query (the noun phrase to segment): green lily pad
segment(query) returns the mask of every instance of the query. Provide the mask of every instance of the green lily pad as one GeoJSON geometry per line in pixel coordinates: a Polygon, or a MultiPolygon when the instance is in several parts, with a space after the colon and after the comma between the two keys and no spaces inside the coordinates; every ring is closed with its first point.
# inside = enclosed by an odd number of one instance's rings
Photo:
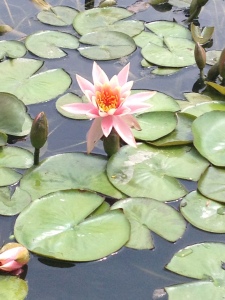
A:
{"type": "Polygon", "coordinates": [[[154,243],[150,233],[152,231],[159,235],[163,238],[169,241],[174,242],[180,238],[183,234],[186,228],[186,223],[181,215],[176,210],[169,206],[165,204],[152,199],[144,198],[129,198],[124,200],[119,201],[114,204],[111,209],[117,209],[122,208],[125,215],[129,221],[131,225],[131,231],[130,238],[126,246],[131,248],[140,249],[151,249],[154,247],[154,243]]]}
{"type": "Polygon", "coordinates": [[[121,211],[112,211],[85,219],[103,202],[103,198],[93,193],[87,192],[81,192],[74,190],[69,190],[52,193],[31,203],[18,217],[15,224],[14,233],[17,241],[25,246],[31,251],[41,255],[57,259],[71,261],[88,261],[100,259],[120,249],[126,243],[129,238],[130,230],[129,222],[121,211]]]}
{"type": "Polygon", "coordinates": [[[121,193],[110,183],[105,172],[107,160],[103,156],[89,155],[81,153],[64,153],[66,154],[61,154],[50,157],[41,162],[39,166],[34,167],[27,171],[21,180],[20,187],[31,195],[32,201],[51,192],[74,188],[94,191],[119,199],[123,197],[121,193]]]}
{"type": "Polygon", "coordinates": [[[223,101],[210,101],[212,102],[207,101],[207,102],[188,106],[188,107],[183,109],[182,112],[184,112],[193,116],[198,117],[208,112],[214,111],[216,110],[225,111],[225,102],[223,101]]]}
{"type": "Polygon", "coordinates": [[[148,141],[153,141],[158,139],[170,133],[176,128],[177,120],[176,115],[172,112],[165,112],[161,111],[163,112],[150,112],[142,114],[141,114],[136,117],[140,125],[141,129],[140,131],[134,130],[136,129],[132,130],[133,134],[136,139],[148,141]]]}
{"type": "Polygon", "coordinates": [[[79,13],[75,18],[73,24],[74,28],[80,35],[84,35],[91,32],[102,30],[108,30],[107,27],[112,24],[118,21],[128,17],[132,15],[132,13],[127,10],[123,8],[113,7],[106,7],[104,8],[95,8],[84,11],[79,13]]]}
{"type": "Polygon", "coordinates": [[[149,197],[161,201],[168,201],[177,199],[185,195],[187,191],[175,177],[192,180],[198,180],[201,175],[208,165],[208,162],[198,154],[196,150],[186,146],[168,147],[160,149],[143,144],[139,144],[137,148],[126,146],[122,147],[117,153],[110,158],[107,167],[107,172],[109,179],[115,187],[127,195],[134,197],[149,197]]]}
{"type": "Polygon", "coordinates": [[[154,34],[150,32],[142,31],[142,32],[134,37],[134,40],[137,46],[142,48],[148,44],[150,42],[155,44],[159,46],[163,46],[163,39],[155,34],[154,34]]]}
{"type": "Polygon", "coordinates": [[[43,66],[43,61],[31,59],[18,58],[18,59],[9,60],[5,61],[0,64],[0,82],[5,82],[0,87],[0,92],[11,93],[15,95],[26,104],[32,104],[47,101],[65,92],[71,83],[71,78],[66,72],[61,69],[55,69],[33,75],[36,72],[43,66]]]}
{"type": "Polygon", "coordinates": [[[18,186],[16,189],[14,193],[11,198],[11,191],[9,187],[3,187],[1,188],[0,189],[0,215],[10,216],[15,215],[19,213],[31,202],[31,198],[29,194],[25,191],[21,190],[18,186]]]}
{"type": "Polygon", "coordinates": [[[192,1],[193,0],[169,0],[168,3],[174,6],[182,8],[186,8],[190,7],[190,5],[192,1]]]}
{"type": "Polygon", "coordinates": [[[2,187],[14,184],[18,182],[21,178],[23,176],[19,173],[15,171],[10,168],[4,167],[0,167],[0,179],[1,177],[0,187],[2,187]]]}
{"type": "Polygon", "coordinates": [[[145,47],[143,47],[141,52],[144,58],[151,63],[161,66],[168,67],[174,67],[174,68],[187,66],[195,64],[194,53],[194,49],[195,45],[191,40],[187,39],[172,37],[165,37],[164,40],[165,46],[163,47],[156,45],[152,43],[148,43],[145,47]]]}
{"type": "Polygon", "coordinates": [[[145,26],[150,30],[160,37],[171,37],[187,39],[191,40],[192,39],[191,32],[185,27],[175,22],[165,21],[153,21],[155,22],[147,23],[145,26]]]}
{"type": "Polygon", "coordinates": [[[73,114],[63,109],[63,105],[75,103],[87,103],[88,101],[86,97],[83,97],[81,98],[76,95],[72,93],[68,93],[60,97],[56,102],[56,108],[60,114],[61,114],[66,117],[73,119],[91,119],[84,114],[83,115],[79,114],[73,114]]]}
{"type": "Polygon", "coordinates": [[[6,134],[1,132],[0,133],[0,147],[1,147],[7,144],[7,138],[8,138],[6,134]]]}
{"type": "Polygon", "coordinates": [[[2,299],[7,300],[24,300],[26,297],[28,293],[28,286],[27,282],[21,279],[16,276],[6,276],[0,275],[0,288],[1,292],[0,295],[2,299]]]}
{"type": "Polygon", "coordinates": [[[80,39],[80,43],[86,44],[92,46],[87,46],[79,47],[78,50],[82,56],[90,59],[97,60],[108,60],[120,58],[128,55],[135,51],[136,46],[132,38],[124,33],[112,31],[101,31],[99,32],[94,32],[83,35],[80,39]]]}
{"type": "Polygon", "coordinates": [[[40,21],[43,23],[55,26],[67,26],[72,24],[75,17],[78,13],[78,11],[73,8],[65,6],[54,6],[56,7],[51,7],[51,9],[49,10],[44,10],[38,13],[37,17],[39,21],[40,21]]]}
{"type": "Polygon", "coordinates": [[[25,44],[28,50],[39,57],[51,59],[56,58],[60,58],[66,56],[67,54],[62,50],[59,48],[76,49],[77,49],[79,45],[78,39],[74,36],[70,34],[57,31],[42,31],[33,34],[27,37],[25,41],[25,44]]]}
{"type": "Polygon", "coordinates": [[[27,135],[30,131],[32,123],[32,120],[26,111],[26,106],[15,96],[11,94],[7,93],[1,93],[0,91],[0,108],[1,106],[0,115],[0,131],[7,134],[12,135],[19,136],[23,136],[27,135]]]}
{"type": "Polygon", "coordinates": [[[16,168],[25,169],[31,167],[33,164],[33,154],[29,151],[28,150],[17,147],[9,147],[5,146],[7,147],[1,147],[0,150],[0,167],[16,168]]]}
{"type": "Polygon", "coordinates": [[[205,231],[213,232],[218,233],[225,233],[225,205],[222,204],[211,199],[205,197],[196,191],[194,191],[184,197],[180,204],[180,209],[182,214],[192,225],[205,231]]]}
{"type": "Polygon", "coordinates": [[[212,111],[207,113],[206,113],[201,116],[194,121],[192,128],[194,140],[194,144],[198,151],[212,163],[217,166],[225,166],[225,135],[224,131],[225,121],[225,111],[212,111]]]}
{"type": "Polygon", "coordinates": [[[156,141],[150,143],[156,146],[165,146],[182,145],[189,144],[193,142],[193,137],[191,127],[192,129],[192,124],[195,118],[195,117],[188,114],[182,113],[178,113],[177,116],[177,125],[174,131],[169,134],[166,136],[161,138],[156,141]]]}
{"type": "Polygon", "coordinates": [[[219,168],[212,166],[210,166],[204,173],[201,177],[198,183],[198,188],[201,193],[206,197],[208,197],[214,200],[222,202],[225,202],[225,169],[223,168],[219,168]]]}
{"type": "Polygon", "coordinates": [[[217,91],[223,95],[225,95],[225,87],[213,82],[206,81],[205,83],[217,91]]]}
{"type": "Polygon", "coordinates": [[[212,51],[207,51],[206,54],[206,63],[210,65],[214,65],[219,62],[219,59],[222,51],[216,50],[210,50],[212,51]]]}
{"type": "Polygon", "coordinates": [[[162,76],[175,74],[176,73],[182,69],[180,68],[168,68],[158,67],[154,69],[151,73],[153,74],[162,76]]]}
{"type": "Polygon", "coordinates": [[[200,44],[203,45],[208,42],[211,38],[213,34],[214,30],[214,27],[204,27],[202,31],[199,26],[195,26],[194,23],[191,23],[191,31],[193,39],[195,42],[200,44]]]}
{"type": "Polygon", "coordinates": [[[3,59],[4,57],[15,58],[23,57],[26,53],[26,48],[23,43],[22,43],[18,41],[8,41],[2,40],[4,41],[0,41],[0,59],[3,59]]]}

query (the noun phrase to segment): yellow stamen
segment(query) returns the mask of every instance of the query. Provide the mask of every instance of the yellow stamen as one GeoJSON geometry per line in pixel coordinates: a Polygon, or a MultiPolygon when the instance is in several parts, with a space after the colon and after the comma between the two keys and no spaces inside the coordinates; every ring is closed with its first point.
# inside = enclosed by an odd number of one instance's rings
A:
{"type": "Polygon", "coordinates": [[[100,90],[96,91],[96,102],[100,110],[104,112],[108,112],[109,110],[118,108],[120,102],[119,91],[117,90],[112,90],[112,89],[109,85],[105,85],[101,87],[100,90]]]}

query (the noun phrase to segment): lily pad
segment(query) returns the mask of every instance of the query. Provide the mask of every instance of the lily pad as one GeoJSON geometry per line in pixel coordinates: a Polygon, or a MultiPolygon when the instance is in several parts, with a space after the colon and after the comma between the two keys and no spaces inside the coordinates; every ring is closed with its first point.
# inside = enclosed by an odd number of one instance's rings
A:
{"type": "Polygon", "coordinates": [[[57,259],[71,261],[88,261],[100,259],[120,249],[126,243],[129,238],[130,230],[129,222],[121,211],[112,211],[85,219],[103,202],[103,198],[93,193],[87,192],[81,192],[74,190],[53,193],[36,200],[23,211],[16,220],[14,231],[17,241],[25,246],[31,251],[41,255],[57,259]]]}
{"type": "Polygon", "coordinates": [[[150,233],[152,231],[159,235],[163,238],[169,241],[174,242],[180,238],[183,234],[186,228],[186,223],[181,215],[176,210],[169,206],[165,204],[152,199],[146,198],[129,198],[124,200],[119,201],[114,204],[111,209],[117,209],[122,208],[125,215],[129,221],[131,225],[131,233],[130,238],[126,246],[131,248],[138,249],[150,249],[154,248],[154,243],[150,233]]]}
{"type": "Polygon", "coordinates": [[[23,176],[19,173],[15,171],[10,168],[4,167],[0,167],[0,179],[1,177],[0,187],[2,187],[14,184],[18,182],[21,178],[23,176]]]}
{"type": "Polygon", "coordinates": [[[75,17],[78,13],[78,11],[73,8],[65,6],[55,6],[48,10],[44,10],[38,13],[37,17],[39,21],[40,21],[43,23],[55,26],[67,26],[72,24],[75,17]]]}
{"type": "Polygon", "coordinates": [[[217,166],[225,166],[225,135],[224,131],[225,121],[225,111],[212,111],[202,115],[193,122],[192,131],[193,129],[194,144],[198,151],[212,163],[217,166]]]}
{"type": "Polygon", "coordinates": [[[142,32],[134,37],[134,40],[137,46],[142,48],[148,44],[150,42],[155,44],[159,46],[163,46],[163,39],[155,34],[150,32],[142,31],[144,32],[142,32]]]}
{"type": "Polygon", "coordinates": [[[33,164],[33,154],[29,151],[28,150],[17,147],[11,147],[5,146],[7,147],[1,147],[0,150],[0,167],[16,168],[25,169],[31,167],[33,164]]]}
{"type": "Polygon", "coordinates": [[[0,287],[1,293],[0,295],[2,299],[7,300],[24,300],[26,297],[28,293],[28,286],[27,282],[15,276],[6,276],[0,275],[0,287]]]}
{"type": "Polygon", "coordinates": [[[222,204],[211,199],[205,197],[196,191],[194,191],[184,197],[180,204],[180,209],[182,214],[190,223],[196,227],[205,231],[213,232],[218,233],[225,233],[225,205],[222,204]]]}
{"type": "Polygon", "coordinates": [[[168,3],[174,6],[182,8],[186,8],[190,7],[190,5],[192,1],[193,0],[169,0],[168,3]]]}
{"type": "Polygon", "coordinates": [[[207,51],[206,54],[206,63],[210,65],[214,65],[219,62],[219,59],[222,51],[216,50],[210,50],[212,51],[207,51]]]}
{"type": "Polygon", "coordinates": [[[205,83],[211,87],[216,90],[223,95],[225,95],[225,86],[222,86],[216,83],[207,81],[205,83]]]}
{"type": "Polygon", "coordinates": [[[225,202],[225,169],[223,168],[219,168],[212,166],[210,166],[204,173],[201,177],[198,183],[198,188],[201,193],[206,197],[208,197],[214,200],[222,202],[225,202]]]}
{"type": "Polygon", "coordinates": [[[183,284],[165,288],[171,300],[176,300],[180,299],[184,300],[193,299],[222,300],[224,295],[225,289],[224,280],[225,276],[225,272],[222,265],[225,260],[225,244],[221,243],[201,243],[186,247],[176,253],[166,267],[169,270],[184,276],[201,280],[196,282],[183,284]]]}
{"type": "Polygon", "coordinates": [[[183,109],[182,112],[184,112],[193,116],[198,117],[208,112],[214,111],[216,110],[225,111],[225,102],[223,101],[208,101],[206,102],[200,103],[195,105],[191,105],[183,109]]]}
{"type": "Polygon", "coordinates": [[[101,156],[88,155],[81,153],[64,153],[66,154],[61,154],[50,157],[41,162],[39,166],[34,167],[27,171],[21,180],[20,184],[20,188],[28,192],[33,200],[52,192],[74,188],[85,190],[90,190],[98,192],[105,195],[119,199],[123,197],[120,191],[117,190],[109,181],[105,172],[107,160],[101,156]]]}
{"type": "Polygon", "coordinates": [[[10,216],[15,215],[19,213],[31,202],[31,198],[29,194],[25,191],[21,190],[18,186],[16,189],[14,193],[11,198],[11,191],[9,187],[3,187],[1,188],[0,189],[0,215],[10,216]]]}
{"type": "Polygon", "coordinates": [[[15,58],[23,57],[26,53],[27,52],[26,48],[23,43],[22,43],[18,41],[8,41],[2,40],[4,41],[0,41],[0,59],[3,59],[4,57],[15,58]]]}
{"type": "Polygon", "coordinates": [[[132,38],[124,33],[112,31],[101,31],[99,32],[94,32],[83,35],[80,39],[80,43],[86,44],[92,46],[87,46],[79,47],[78,50],[82,56],[90,59],[97,60],[108,60],[120,58],[128,55],[135,51],[136,46],[132,38]]]}
{"type": "Polygon", "coordinates": [[[60,58],[66,56],[67,54],[62,50],[59,48],[76,49],[77,49],[79,45],[78,39],[74,36],[70,34],[57,31],[42,31],[33,34],[27,37],[25,41],[25,44],[28,50],[39,57],[51,59],[56,58],[60,58]]]}
{"type": "Polygon", "coordinates": [[[188,146],[167,147],[160,149],[143,144],[139,144],[137,149],[129,146],[124,146],[114,155],[110,158],[107,167],[107,172],[109,179],[115,187],[127,195],[134,197],[149,197],[161,201],[168,201],[177,199],[185,195],[187,191],[175,177],[192,180],[198,180],[200,176],[204,171],[208,165],[208,162],[198,154],[196,150],[188,146]]]}
{"type": "Polygon", "coordinates": [[[7,93],[0,93],[0,108],[1,106],[0,115],[0,131],[10,135],[20,136],[24,136],[28,134],[30,130],[32,124],[32,120],[26,111],[26,106],[15,96],[11,94],[7,93]]]}
{"type": "Polygon", "coordinates": [[[176,128],[177,120],[176,115],[172,112],[165,112],[161,111],[163,112],[150,112],[142,114],[141,114],[136,117],[140,125],[141,129],[140,131],[134,130],[132,130],[133,134],[136,139],[148,141],[154,141],[170,133],[176,128]]]}
{"type": "Polygon", "coordinates": [[[195,44],[191,41],[187,39],[171,37],[165,37],[164,42],[166,47],[162,47],[152,43],[148,43],[145,47],[143,47],[141,52],[144,58],[151,63],[161,66],[168,67],[174,67],[174,68],[187,66],[195,64],[194,53],[194,48],[195,44]]]}
{"type": "Polygon", "coordinates": [[[61,69],[55,69],[51,70],[41,73],[33,75],[36,72],[43,66],[44,62],[32,59],[17,58],[19,59],[9,60],[5,61],[0,64],[0,82],[5,82],[0,87],[0,92],[11,93],[15,95],[26,104],[32,104],[47,101],[65,92],[71,83],[71,78],[66,72],[61,69]]]}
{"type": "Polygon", "coordinates": [[[1,147],[7,144],[7,138],[8,138],[6,134],[1,132],[0,133],[0,147],[1,147]]]}
{"type": "Polygon", "coordinates": [[[85,115],[77,114],[77,115],[67,112],[69,111],[64,110],[62,106],[67,104],[78,103],[87,103],[88,101],[86,97],[83,97],[81,98],[76,95],[72,93],[68,93],[60,97],[56,102],[56,108],[60,114],[61,114],[66,117],[73,119],[91,119],[85,115]]]}
{"type": "Polygon", "coordinates": [[[182,145],[189,144],[193,142],[193,137],[191,127],[192,129],[192,124],[195,118],[195,117],[188,114],[182,113],[178,113],[177,116],[177,125],[174,131],[169,134],[166,136],[161,138],[156,141],[150,143],[156,146],[167,146],[182,145]]]}
{"type": "Polygon", "coordinates": [[[108,30],[107,27],[115,22],[123,19],[128,17],[132,15],[132,13],[127,10],[123,8],[113,7],[105,7],[103,8],[95,8],[84,11],[79,13],[75,18],[73,24],[74,28],[80,35],[84,35],[88,33],[100,30],[108,30]]]}

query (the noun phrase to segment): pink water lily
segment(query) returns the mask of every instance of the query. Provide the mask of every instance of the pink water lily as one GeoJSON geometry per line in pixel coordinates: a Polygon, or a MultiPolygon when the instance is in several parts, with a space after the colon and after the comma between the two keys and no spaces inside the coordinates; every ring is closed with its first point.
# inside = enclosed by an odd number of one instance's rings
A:
{"type": "Polygon", "coordinates": [[[90,129],[87,134],[87,152],[90,153],[99,139],[103,136],[108,137],[113,128],[114,128],[121,138],[129,145],[136,147],[136,142],[132,133],[131,128],[132,127],[140,131],[140,126],[137,120],[132,114],[142,112],[150,107],[150,104],[142,103],[151,97],[156,93],[151,91],[138,93],[131,95],[131,89],[134,81],[127,81],[128,77],[130,64],[127,64],[118,74],[113,76],[110,80],[104,71],[100,68],[96,62],[94,62],[92,71],[93,83],[78,75],[75,76],[81,89],[90,103],[77,103],[64,105],[62,108],[67,111],[74,114],[85,114],[89,117],[95,119],[92,124],[90,129]]]}

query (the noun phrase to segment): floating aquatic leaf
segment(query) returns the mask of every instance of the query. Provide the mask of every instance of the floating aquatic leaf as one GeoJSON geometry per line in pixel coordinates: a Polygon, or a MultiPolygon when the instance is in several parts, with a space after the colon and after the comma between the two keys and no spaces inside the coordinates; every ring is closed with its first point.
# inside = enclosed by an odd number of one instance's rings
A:
{"type": "Polygon", "coordinates": [[[18,41],[8,41],[2,40],[4,41],[0,41],[0,60],[4,58],[4,57],[15,58],[23,57],[26,53],[26,48],[23,43],[22,43],[18,41]]]}
{"type": "Polygon", "coordinates": [[[0,147],[4,146],[4,144],[5,146],[7,142],[7,138],[8,138],[6,134],[2,132],[0,132],[0,147]]]}
{"type": "Polygon", "coordinates": [[[83,35],[79,41],[84,44],[90,45],[92,46],[85,46],[78,48],[81,55],[87,58],[95,60],[108,60],[120,58],[124,56],[128,55],[135,51],[136,46],[132,38],[125,34],[120,32],[110,31],[101,31],[97,32],[94,32],[83,35]]]}
{"type": "Polygon", "coordinates": [[[60,58],[66,56],[67,54],[62,50],[59,48],[76,49],[77,49],[79,45],[78,39],[74,36],[70,34],[57,31],[42,31],[33,34],[27,37],[25,41],[25,44],[28,50],[39,57],[51,59],[56,58],[60,58]]]}
{"type": "Polygon", "coordinates": [[[113,7],[106,7],[104,8],[95,8],[84,11],[79,13],[75,18],[73,24],[75,30],[81,35],[100,30],[108,30],[107,27],[119,20],[129,17],[133,14],[127,10],[123,8],[113,7]]]}
{"type": "Polygon", "coordinates": [[[216,83],[207,81],[205,83],[211,87],[216,90],[223,95],[225,95],[225,86],[222,86],[216,83]]]}
{"type": "Polygon", "coordinates": [[[142,48],[148,44],[150,42],[159,46],[163,46],[163,39],[155,34],[150,32],[142,31],[142,32],[134,37],[134,42],[135,40],[136,45],[142,48]]]}
{"type": "Polygon", "coordinates": [[[88,192],[82,192],[74,190],[69,190],[52,193],[31,203],[19,216],[16,221],[14,232],[16,239],[30,250],[40,255],[62,260],[73,261],[85,261],[96,260],[106,256],[118,250],[128,241],[130,232],[130,226],[128,221],[122,212],[118,210],[108,212],[88,218],[87,217],[100,206],[104,199],[96,194],[88,192]]]}
{"type": "Polygon", "coordinates": [[[37,19],[43,23],[56,26],[67,26],[72,24],[75,17],[78,13],[78,11],[73,8],[65,6],[55,6],[48,10],[44,10],[39,13],[38,12],[37,19]]]}
{"type": "Polygon", "coordinates": [[[1,295],[2,299],[7,300],[24,300],[26,297],[28,293],[28,285],[26,281],[21,279],[16,276],[11,276],[5,275],[7,276],[0,275],[0,285],[1,295]]]}
{"type": "Polygon", "coordinates": [[[10,26],[5,24],[1,24],[0,27],[0,35],[2,35],[13,30],[14,29],[10,26]]]}
{"type": "Polygon", "coordinates": [[[36,72],[43,66],[43,62],[38,60],[30,59],[19,58],[17,59],[9,60],[5,61],[0,64],[0,82],[5,82],[0,87],[0,92],[11,93],[15,95],[26,104],[31,104],[46,101],[51,99],[63,93],[70,86],[71,82],[71,78],[66,72],[61,69],[57,69],[51,70],[33,75],[36,72]]]}
{"type": "Polygon", "coordinates": [[[214,65],[218,62],[222,51],[214,50],[210,50],[212,51],[207,51],[206,54],[206,63],[210,65],[214,65]]]}
{"type": "Polygon", "coordinates": [[[11,94],[7,93],[1,93],[0,91],[0,108],[1,106],[0,115],[0,131],[10,135],[20,136],[24,136],[28,134],[30,131],[32,120],[26,111],[26,108],[22,101],[21,101],[15,96],[11,94]]]}
{"type": "Polygon", "coordinates": [[[154,69],[151,73],[157,75],[163,76],[167,75],[171,75],[175,73],[176,73],[182,69],[180,68],[168,68],[158,67],[154,69]]]}
{"type": "Polygon", "coordinates": [[[19,173],[15,171],[10,168],[4,167],[0,167],[0,176],[1,180],[0,183],[0,187],[2,187],[14,184],[18,182],[21,178],[23,176],[19,173]]]}
{"type": "Polygon", "coordinates": [[[176,178],[181,178],[185,179],[198,180],[200,176],[208,166],[208,162],[198,154],[195,149],[187,146],[167,147],[161,149],[145,145],[146,144],[139,144],[137,149],[129,146],[124,146],[114,155],[110,158],[107,167],[107,172],[109,179],[113,185],[127,195],[134,197],[149,197],[161,201],[168,201],[180,198],[186,194],[186,190],[176,178]]]}
{"type": "Polygon", "coordinates": [[[194,144],[197,150],[212,163],[217,166],[225,166],[225,136],[224,132],[225,120],[225,111],[212,111],[207,113],[206,113],[196,119],[193,123],[192,129],[193,133],[194,140],[194,144]]]}
{"type": "Polygon", "coordinates": [[[182,8],[186,8],[190,7],[190,5],[192,1],[193,0],[169,0],[168,3],[174,6],[182,8]]]}
{"type": "Polygon", "coordinates": [[[123,197],[121,193],[110,183],[105,172],[107,160],[101,156],[88,155],[81,153],[64,153],[66,154],[61,154],[50,157],[41,162],[39,166],[31,168],[23,177],[20,183],[20,187],[31,195],[32,200],[40,197],[52,192],[66,189],[75,188],[94,191],[119,199],[123,197]]]}
{"type": "Polygon", "coordinates": [[[180,214],[176,210],[169,206],[165,204],[152,199],[146,198],[129,198],[116,202],[112,207],[112,209],[122,208],[125,215],[128,219],[131,225],[131,233],[130,238],[126,246],[131,248],[140,249],[151,249],[154,247],[154,243],[150,233],[150,230],[156,233],[165,239],[169,241],[173,242],[180,238],[183,234],[186,228],[186,223],[180,214]]]}
{"type": "Polygon", "coordinates": [[[194,191],[184,197],[180,204],[180,209],[182,214],[190,223],[196,227],[206,231],[218,233],[225,233],[225,205],[222,204],[211,199],[205,197],[196,191],[194,191]]]}

